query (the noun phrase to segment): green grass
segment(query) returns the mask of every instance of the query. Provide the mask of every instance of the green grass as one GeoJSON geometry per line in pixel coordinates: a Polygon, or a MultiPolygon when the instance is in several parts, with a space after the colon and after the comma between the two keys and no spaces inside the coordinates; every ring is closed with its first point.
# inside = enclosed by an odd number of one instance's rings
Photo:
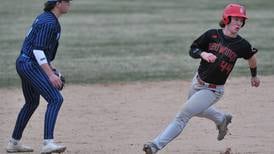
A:
{"type": "MultiPolygon", "coordinates": [[[[54,63],[63,73],[66,76],[68,83],[97,83],[151,80],[189,79],[194,73],[199,61],[192,59],[188,56],[188,49],[193,40],[209,28],[219,28],[217,24],[223,8],[226,4],[233,1],[223,0],[214,1],[210,0],[92,0],[74,0],[72,3],[70,12],[60,18],[62,29],[62,35],[58,52],[54,63]]],[[[21,0],[11,0],[1,2],[0,9],[0,54],[1,58],[0,65],[0,86],[9,86],[18,85],[19,79],[15,69],[15,60],[20,50],[24,35],[26,30],[38,13],[42,11],[44,1],[31,0],[21,3],[21,0]]],[[[247,6],[249,19],[246,25],[241,31],[241,35],[251,42],[256,47],[260,50],[257,56],[260,74],[265,75],[274,74],[273,64],[274,54],[274,34],[273,23],[274,17],[273,10],[273,2],[270,0],[248,0],[244,1],[239,1],[247,6]]],[[[249,75],[249,71],[245,60],[239,60],[233,72],[234,76],[249,75]]]]}

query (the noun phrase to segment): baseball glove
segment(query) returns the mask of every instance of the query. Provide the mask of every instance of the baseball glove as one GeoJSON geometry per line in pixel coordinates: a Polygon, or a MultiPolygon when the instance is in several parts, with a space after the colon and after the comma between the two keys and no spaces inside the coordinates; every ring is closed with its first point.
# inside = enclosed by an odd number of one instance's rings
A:
{"type": "Polygon", "coordinates": [[[61,72],[56,69],[52,69],[55,74],[59,77],[62,82],[62,84],[60,88],[57,89],[61,91],[64,87],[65,85],[65,78],[61,73],[61,72]]]}

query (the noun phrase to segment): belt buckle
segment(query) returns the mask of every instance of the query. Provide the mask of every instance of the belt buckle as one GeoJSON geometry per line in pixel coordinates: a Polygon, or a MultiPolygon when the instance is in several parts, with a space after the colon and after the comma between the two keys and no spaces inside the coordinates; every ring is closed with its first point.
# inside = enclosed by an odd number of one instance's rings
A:
{"type": "Polygon", "coordinates": [[[211,88],[216,89],[217,86],[214,84],[208,84],[208,87],[211,88]]]}
{"type": "Polygon", "coordinates": [[[200,85],[203,85],[209,88],[211,88],[216,89],[217,87],[217,85],[205,82],[198,77],[200,76],[197,76],[197,80],[200,85]]]}
{"type": "MultiPolygon", "coordinates": [[[[200,84],[206,86],[206,87],[216,89],[217,87],[217,85],[209,83],[203,81],[201,82],[200,83],[200,84]]],[[[201,80],[200,79],[200,81],[201,81],[201,80]]]]}

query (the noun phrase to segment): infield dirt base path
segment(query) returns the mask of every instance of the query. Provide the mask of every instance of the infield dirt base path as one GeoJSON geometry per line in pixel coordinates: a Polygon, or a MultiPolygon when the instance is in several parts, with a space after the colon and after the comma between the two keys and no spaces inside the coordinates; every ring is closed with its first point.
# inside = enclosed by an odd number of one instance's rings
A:
{"type": "MultiPolygon", "coordinates": [[[[151,140],[163,130],[174,117],[177,112],[186,99],[190,81],[178,81],[140,82],[111,84],[81,85],[67,85],[63,91],[64,102],[58,118],[55,134],[56,141],[66,145],[68,154],[143,154],[142,149],[143,143],[151,140]]],[[[191,119],[181,135],[163,149],[159,154],[221,154],[229,147],[232,154],[274,154],[274,76],[268,76],[266,77],[261,77],[261,86],[258,88],[251,88],[249,78],[245,77],[229,79],[225,87],[225,96],[215,105],[221,110],[232,113],[233,116],[232,123],[229,127],[231,134],[225,137],[224,141],[217,141],[217,132],[215,124],[207,119],[195,118],[191,119]]],[[[17,115],[19,110],[23,104],[23,97],[20,89],[14,88],[9,89],[0,89],[1,108],[0,113],[0,153],[5,153],[5,148],[9,137],[14,126],[17,115]]],[[[40,153],[43,134],[43,130],[44,114],[46,106],[46,102],[42,98],[40,105],[30,121],[23,136],[23,142],[28,145],[32,146],[35,150],[34,154],[40,153]]]]}

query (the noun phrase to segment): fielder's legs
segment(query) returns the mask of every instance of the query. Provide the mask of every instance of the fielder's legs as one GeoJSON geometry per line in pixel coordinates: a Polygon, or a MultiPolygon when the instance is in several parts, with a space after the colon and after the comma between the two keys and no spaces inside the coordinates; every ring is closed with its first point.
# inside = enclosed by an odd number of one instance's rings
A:
{"type": "Polygon", "coordinates": [[[65,146],[55,144],[53,138],[54,140],[54,130],[58,114],[62,104],[63,100],[63,98],[60,92],[53,86],[44,72],[39,67],[28,74],[32,76],[32,73],[36,74],[36,78],[32,81],[36,84],[34,84],[42,97],[48,102],[47,109],[45,114],[44,129],[44,140],[42,149],[42,153],[49,153],[56,152],[58,153],[63,152],[67,149],[66,148],[65,146]]]}
{"type": "Polygon", "coordinates": [[[25,103],[18,115],[16,123],[12,136],[13,139],[19,140],[22,138],[22,134],[29,120],[39,104],[39,95],[34,89],[31,84],[27,83],[27,82],[22,80],[22,86],[23,92],[25,99],[25,103]]]}
{"type": "Polygon", "coordinates": [[[22,137],[23,132],[29,120],[39,104],[39,94],[32,85],[24,76],[24,68],[31,68],[31,63],[29,63],[24,59],[20,60],[18,59],[16,63],[16,65],[17,71],[21,79],[22,85],[22,89],[25,100],[25,103],[18,115],[14,130],[13,129],[12,137],[9,142],[7,148],[6,147],[7,152],[31,152],[34,150],[33,149],[20,143],[20,140],[22,137]]]}
{"type": "Polygon", "coordinates": [[[53,140],[54,136],[54,130],[57,117],[61,106],[63,101],[63,98],[59,91],[53,86],[46,75],[41,69],[38,65],[34,65],[29,62],[23,62],[19,60],[17,63],[17,71],[21,78],[24,83],[29,83],[29,86],[23,85],[23,89],[25,89],[24,94],[25,97],[29,98],[30,102],[37,102],[31,106],[26,103],[19,115],[18,122],[13,135],[16,139],[20,139],[23,131],[29,119],[34,111],[37,107],[39,103],[39,95],[42,95],[48,103],[47,108],[45,115],[44,138],[44,145],[42,149],[42,153],[57,152],[61,152],[65,151],[66,147],[55,144],[53,140]],[[30,89],[31,86],[31,91],[30,89]]]}
{"type": "Polygon", "coordinates": [[[13,131],[12,138],[9,142],[7,148],[6,147],[7,152],[33,152],[33,149],[20,143],[20,140],[22,137],[23,132],[30,118],[38,106],[39,104],[39,94],[37,93],[36,92],[31,85],[24,81],[22,81],[22,86],[23,92],[25,99],[25,103],[23,107],[19,113],[17,119],[14,130],[13,131]]]}

